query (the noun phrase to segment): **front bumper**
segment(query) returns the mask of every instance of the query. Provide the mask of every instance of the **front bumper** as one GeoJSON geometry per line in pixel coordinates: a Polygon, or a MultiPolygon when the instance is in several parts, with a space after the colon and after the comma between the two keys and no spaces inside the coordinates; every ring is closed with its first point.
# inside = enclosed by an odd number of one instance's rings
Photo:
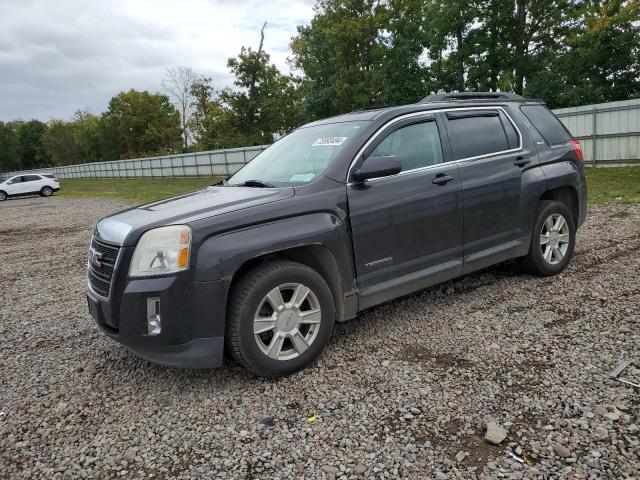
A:
{"type": "Polygon", "coordinates": [[[167,366],[186,368],[212,368],[221,366],[223,361],[226,294],[223,283],[219,281],[201,282],[190,281],[178,274],[164,277],[136,279],[126,279],[124,288],[112,288],[110,299],[102,298],[89,289],[87,296],[89,311],[98,325],[109,337],[123,345],[134,354],[151,362],[167,366]],[[160,299],[161,332],[156,335],[149,335],[147,327],[147,298],[156,298],[160,299]]]}

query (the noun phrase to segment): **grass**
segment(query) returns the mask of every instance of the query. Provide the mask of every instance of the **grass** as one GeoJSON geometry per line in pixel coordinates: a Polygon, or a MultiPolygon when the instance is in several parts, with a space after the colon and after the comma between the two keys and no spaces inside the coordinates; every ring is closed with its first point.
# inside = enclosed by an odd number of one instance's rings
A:
{"type": "MultiPolygon", "coordinates": [[[[96,196],[115,197],[134,203],[145,203],[200,189],[217,182],[220,178],[201,178],[141,179],[62,179],[60,195],[72,197],[92,197],[96,196]]],[[[640,203],[640,165],[631,167],[588,168],[586,173],[588,185],[589,204],[623,204],[640,203]]]]}
{"type": "Polygon", "coordinates": [[[628,212],[624,211],[618,211],[611,214],[610,217],[614,218],[623,219],[630,217],[632,215],[628,212]]]}
{"type": "Polygon", "coordinates": [[[58,195],[68,197],[97,197],[95,196],[118,198],[136,204],[146,203],[201,189],[221,180],[215,177],[203,177],[201,178],[134,179],[61,179],[61,189],[58,195]]]}
{"type": "Polygon", "coordinates": [[[586,169],[588,192],[588,198],[589,204],[623,204],[640,203],[640,166],[633,166],[631,167],[591,168],[586,169]]]}

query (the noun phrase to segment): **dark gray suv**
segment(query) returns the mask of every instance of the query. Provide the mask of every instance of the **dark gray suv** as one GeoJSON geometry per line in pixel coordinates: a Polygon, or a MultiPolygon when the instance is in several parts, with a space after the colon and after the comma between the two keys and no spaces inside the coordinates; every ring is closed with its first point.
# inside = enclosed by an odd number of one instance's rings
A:
{"type": "Polygon", "coordinates": [[[355,112],[305,125],[272,145],[222,184],[197,192],[124,211],[99,221],[92,239],[88,265],[88,305],[93,317],[106,334],[140,357],[168,366],[220,367],[225,349],[240,363],[260,376],[289,374],[308,365],[325,347],[336,323],[351,319],[366,308],[509,259],[519,258],[528,271],[547,276],[562,272],[573,254],[576,230],[586,217],[586,187],[580,145],[543,103],[504,93],[465,93],[431,96],[418,104],[355,112]]]}

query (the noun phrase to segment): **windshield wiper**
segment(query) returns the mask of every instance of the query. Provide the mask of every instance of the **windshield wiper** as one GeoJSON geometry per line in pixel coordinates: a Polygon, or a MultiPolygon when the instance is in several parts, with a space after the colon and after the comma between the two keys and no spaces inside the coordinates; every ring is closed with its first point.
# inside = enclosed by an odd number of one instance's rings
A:
{"type": "Polygon", "coordinates": [[[241,184],[236,184],[232,186],[236,186],[255,187],[260,188],[274,188],[276,187],[272,184],[259,180],[247,180],[241,184]]]}

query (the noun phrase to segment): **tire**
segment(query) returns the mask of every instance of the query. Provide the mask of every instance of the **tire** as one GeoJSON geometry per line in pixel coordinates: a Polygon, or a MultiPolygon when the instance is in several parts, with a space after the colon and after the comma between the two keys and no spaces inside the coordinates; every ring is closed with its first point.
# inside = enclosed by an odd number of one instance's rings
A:
{"type": "Polygon", "coordinates": [[[236,361],[255,374],[262,377],[276,377],[290,374],[300,370],[313,362],[327,344],[333,330],[335,315],[334,301],[327,283],[317,272],[305,265],[290,261],[273,261],[259,265],[242,276],[231,292],[226,339],[227,348],[236,361]],[[304,301],[296,308],[297,299],[304,297],[304,301]],[[305,286],[310,290],[305,295],[305,286]],[[278,311],[276,305],[283,307],[278,311]]]}
{"type": "Polygon", "coordinates": [[[4,191],[0,191],[0,201],[3,201],[7,199],[7,195],[4,191]]]}
{"type": "Polygon", "coordinates": [[[50,187],[45,186],[45,187],[42,188],[40,192],[40,195],[44,197],[49,197],[53,195],[53,189],[50,187]]]}
{"type": "Polygon", "coordinates": [[[563,271],[569,263],[574,251],[576,231],[575,223],[571,210],[564,204],[557,201],[546,201],[540,201],[536,209],[531,243],[528,255],[523,258],[523,266],[528,272],[542,276],[548,276],[555,275],[563,271]],[[559,220],[564,219],[564,223],[559,220]]]}

